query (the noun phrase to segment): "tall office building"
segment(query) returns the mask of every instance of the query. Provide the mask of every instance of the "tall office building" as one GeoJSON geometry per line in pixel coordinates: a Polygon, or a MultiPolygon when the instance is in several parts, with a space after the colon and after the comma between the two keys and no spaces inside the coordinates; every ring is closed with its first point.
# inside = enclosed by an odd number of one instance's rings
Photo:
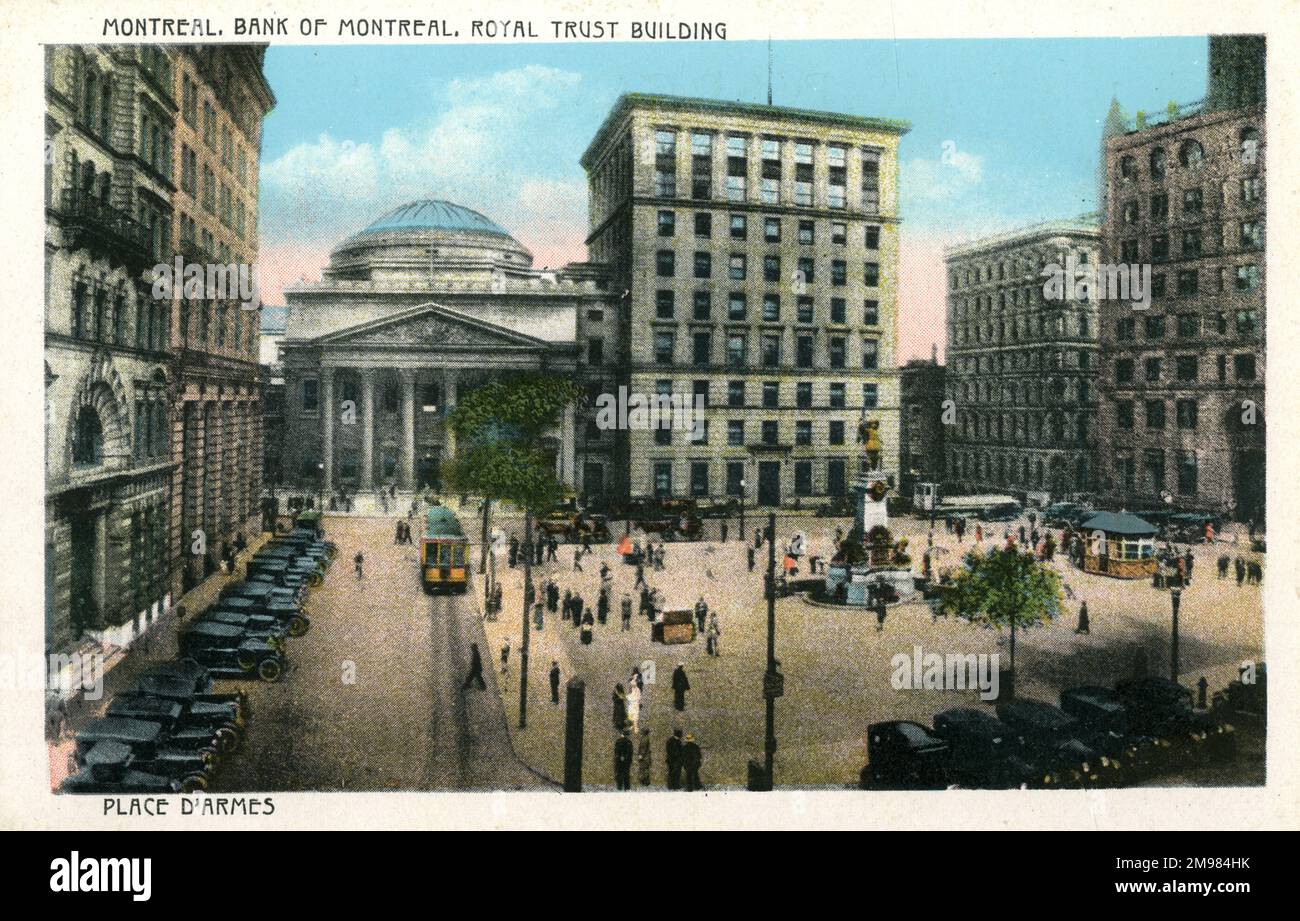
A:
{"type": "Polygon", "coordinates": [[[622,434],[615,490],[633,496],[738,497],[766,507],[846,492],[861,464],[860,422],[877,423],[885,471],[896,479],[898,455],[898,379],[895,365],[898,232],[898,143],[907,123],[888,119],[673,96],[630,94],[620,97],[581,159],[589,178],[590,259],[608,267],[617,301],[618,383],[637,394],[705,402],[704,422],[687,430],[637,429],[622,434]]]}
{"type": "Polygon", "coordinates": [[[947,249],[948,305],[947,396],[955,403],[955,418],[945,440],[949,484],[967,492],[1018,492],[1056,499],[1093,489],[1092,445],[1095,434],[1095,395],[1093,387],[1098,358],[1098,304],[1091,296],[1075,297],[1074,286],[1049,291],[1044,270],[1054,265],[1066,272],[1067,260],[1083,274],[1097,263],[1101,236],[1091,215],[1077,220],[1048,222],[955,246],[947,249]]]}

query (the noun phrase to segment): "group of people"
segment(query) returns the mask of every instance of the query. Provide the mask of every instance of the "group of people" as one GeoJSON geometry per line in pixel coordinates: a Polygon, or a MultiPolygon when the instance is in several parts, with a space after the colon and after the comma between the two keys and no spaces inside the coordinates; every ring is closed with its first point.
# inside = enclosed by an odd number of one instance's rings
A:
{"type": "MultiPolygon", "coordinates": [[[[632,789],[632,768],[636,765],[638,782],[642,787],[651,785],[652,753],[649,727],[644,724],[645,680],[638,666],[633,669],[627,682],[617,684],[612,695],[613,723],[617,736],[614,747],[614,763],[615,785],[618,790],[632,789]]],[[[702,751],[693,733],[683,733],[682,728],[674,728],[665,746],[666,785],[668,789],[692,792],[702,789],[701,773],[702,751]]],[[[674,670],[671,681],[674,697],[674,710],[684,712],[686,705],[686,693],[691,687],[683,665],[679,664],[674,670]]],[[[558,702],[558,665],[552,662],[552,684],[553,700],[558,702]]]]}
{"type": "Polygon", "coordinates": [[[413,543],[411,528],[407,521],[399,519],[396,523],[395,539],[394,543],[398,545],[406,544],[408,545],[413,543]]]}
{"type": "Polygon", "coordinates": [[[1223,554],[1217,560],[1218,578],[1223,579],[1227,577],[1230,566],[1234,571],[1237,585],[1250,584],[1258,585],[1262,583],[1263,571],[1262,564],[1257,560],[1244,560],[1240,557],[1234,558],[1227,554],[1223,554]]]}

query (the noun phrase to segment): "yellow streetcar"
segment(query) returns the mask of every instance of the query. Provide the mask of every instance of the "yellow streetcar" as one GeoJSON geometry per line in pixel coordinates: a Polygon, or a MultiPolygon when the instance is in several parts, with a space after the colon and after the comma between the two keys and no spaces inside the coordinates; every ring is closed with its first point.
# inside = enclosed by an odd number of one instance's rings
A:
{"type": "Polygon", "coordinates": [[[469,560],[468,540],[455,514],[445,507],[435,505],[426,513],[426,531],[421,544],[420,554],[423,585],[426,593],[432,593],[437,587],[464,593],[468,582],[469,560]]]}

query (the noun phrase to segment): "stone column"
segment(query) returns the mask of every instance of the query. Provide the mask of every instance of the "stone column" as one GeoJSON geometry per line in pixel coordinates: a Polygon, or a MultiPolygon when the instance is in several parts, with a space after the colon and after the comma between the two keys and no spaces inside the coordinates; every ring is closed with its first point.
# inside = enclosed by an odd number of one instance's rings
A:
{"type": "Polygon", "coordinates": [[[374,404],[374,389],[375,373],[373,369],[362,369],[360,373],[361,381],[361,446],[362,452],[359,490],[370,490],[374,484],[373,472],[374,404]]]}
{"type": "Polygon", "coordinates": [[[333,381],[334,368],[322,367],[320,371],[320,390],[321,454],[321,483],[322,501],[327,505],[333,489],[334,419],[335,409],[334,404],[333,381]]]}
{"type": "Polygon", "coordinates": [[[402,392],[402,434],[400,464],[400,482],[404,489],[415,489],[414,463],[415,445],[415,373],[413,369],[399,369],[402,392]]]}
{"type": "Polygon", "coordinates": [[[457,445],[455,433],[447,422],[448,417],[457,404],[457,394],[458,376],[456,371],[452,369],[445,369],[444,374],[444,409],[443,416],[445,460],[449,461],[455,456],[457,445]]]}

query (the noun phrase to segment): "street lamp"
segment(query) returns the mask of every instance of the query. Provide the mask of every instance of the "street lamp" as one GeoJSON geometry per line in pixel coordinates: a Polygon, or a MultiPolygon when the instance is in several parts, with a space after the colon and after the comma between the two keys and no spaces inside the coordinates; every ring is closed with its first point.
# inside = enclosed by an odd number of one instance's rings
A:
{"type": "Polygon", "coordinates": [[[740,489],[739,524],[739,535],[742,541],[747,541],[745,522],[745,507],[746,485],[746,480],[743,476],[739,482],[740,489]]]}
{"type": "Polygon", "coordinates": [[[317,508],[318,512],[323,512],[323,476],[324,466],[323,462],[318,462],[317,466],[318,474],[317,480],[318,484],[317,495],[317,508]]]}
{"type": "Polygon", "coordinates": [[[756,791],[771,791],[774,786],[774,757],[777,746],[775,734],[775,700],[783,694],[784,677],[778,670],[779,664],[775,657],[776,561],[775,534],[776,517],[775,512],[769,512],[768,564],[765,582],[767,605],[767,664],[763,679],[763,694],[765,702],[765,731],[764,764],[761,777],[756,777],[757,765],[750,761],[749,789],[756,791]]]}
{"type": "Polygon", "coordinates": [[[1171,587],[1170,592],[1172,612],[1170,658],[1170,681],[1178,682],[1179,672],[1179,616],[1181,592],[1180,587],[1171,587]]]}

